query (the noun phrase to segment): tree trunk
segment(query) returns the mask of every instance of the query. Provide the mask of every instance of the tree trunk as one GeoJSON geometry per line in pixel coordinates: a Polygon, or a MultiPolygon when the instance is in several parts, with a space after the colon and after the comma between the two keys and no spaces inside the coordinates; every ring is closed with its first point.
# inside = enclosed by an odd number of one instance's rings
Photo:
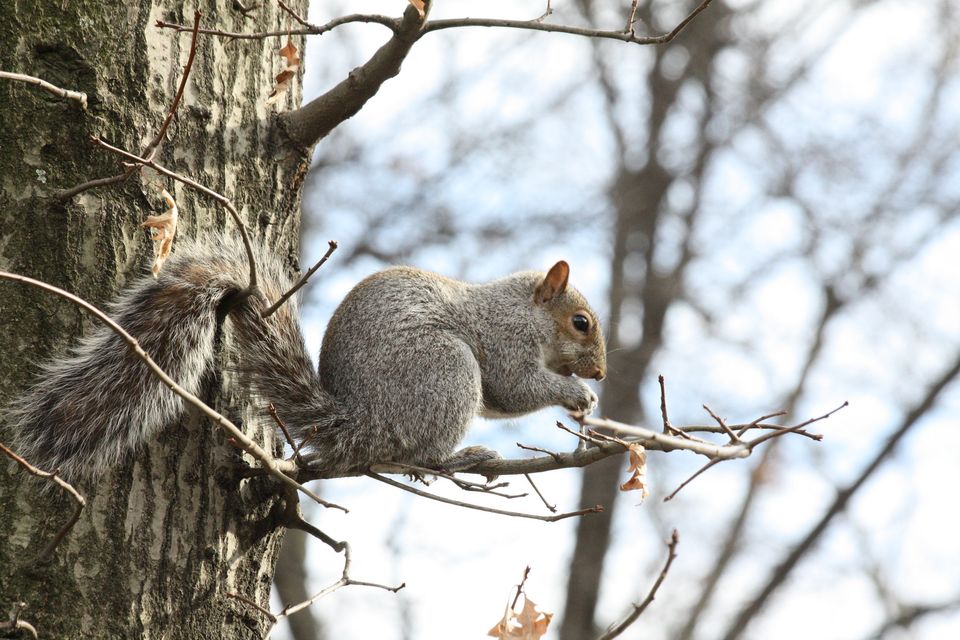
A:
{"type": "MultiPolygon", "coordinates": [[[[44,638],[143,637],[184,638],[257,637],[266,620],[252,608],[225,595],[235,591],[267,607],[274,565],[282,537],[268,518],[276,498],[270,481],[238,481],[236,470],[241,457],[212,424],[194,415],[166,429],[131,461],[98,481],[77,483],[88,502],[79,521],[45,563],[36,561],[40,552],[69,517],[74,505],[66,496],[11,462],[0,462],[0,618],[19,600],[27,605],[20,617],[33,624],[44,638]]],[[[181,208],[180,234],[201,237],[208,230],[233,226],[220,206],[210,198],[163,178],[134,175],[124,183],[90,190],[63,202],[57,192],[88,180],[123,172],[116,158],[86,142],[92,134],[137,153],[154,137],[170,106],[189,53],[190,34],[155,27],[156,20],[192,24],[194,7],[170,9],[168,3],[142,2],[124,6],[92,0],[49,3],[3,3],[0,7],[0,68],[36,76],[89,95],[88,111],[24,84],[0,81],[0,268],[56,284],[102,307],[125,283],[142,272],[152,250],[146,233],[138,227],[147,214],[161,212],[160,187],[168,189],[181,208]]],[[[294,260],[299,225],[300,187],[308,159],[276,145],[271,115],[264,103],[280,67],[280,39],[233,41],[201,37],[194,66],[180,107],[156,161],[232,198],[252,233],[294,260]]],[[[92,321],[77,308],[42,291],[0,281],[0,407],[30,385],[36,363],[60,354],[92,321]]],[[[210,376],[206,401],[251,432],[264,445],[273,447],[272,427],[255,423],[231,374],[210,376]]],[[[282,29],[288,22],[273,3],[261,3],[248,21],[227,2],[202,3],[203,24],[229,30],[282,29]]],[[[10,442],[8,428],[0,413],[0,442],[10,442]]],[[[305,15],[306,0],[287,0],[295,10],[305,15]]],[[[293,89],[286,104],[298,104],[299,92],[293,89]]]]}

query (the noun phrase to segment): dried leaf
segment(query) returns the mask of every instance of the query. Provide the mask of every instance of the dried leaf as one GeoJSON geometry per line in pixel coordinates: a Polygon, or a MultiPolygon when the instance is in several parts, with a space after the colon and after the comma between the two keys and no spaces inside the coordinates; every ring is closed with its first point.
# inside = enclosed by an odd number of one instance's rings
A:
{"type": "Polygon", "coordinates": [[[641,490],[642,494],[641,500],[645,499],[649,496],[649,491],[646,482],[646,452],[642,445],[636,443],[629,445],[629,471],[633,474],[625,483],[620,486],[621,491],[641,490]]]}
{"type": "Polygon", "coordinates": [[[270,106],[280,101],[289,89],[293,79],[295,78],[301,61],[297,54],[297,50],[289,36],[287,43],[279,52],[280,56],[284,58],[286,62],[284,70],[279,73],[275,79],[275,85],[265,104],[270,106]]]}
{"type": "Polygon", "coordinates": [[[150,215],[141,226],[150,229],[151,235],[154,242],[154,254],[155,258],[151,270],[156,279],[165,261],[170,255],[174,238],[176,233],[178,220],[178,208],[174,198],[163,188],[161,194],[167,204],[168,208],[162,215],[150,215]]]}
{"type": "Polygon", "coordinates": [[[540,640],[547,630],[554,614],[539,609],[535,603],[524,594],[524,606],[520,613],[515,612],[509,604],[502,619],[489,631],[487,635],[502,640],[540,640]]]}
{"type": "Polygon", "coordinates": [[[415,7],[418,11],[421,18],[425,17],[426,9],[424,0],[409,0],[409,3],[415,7]]]}

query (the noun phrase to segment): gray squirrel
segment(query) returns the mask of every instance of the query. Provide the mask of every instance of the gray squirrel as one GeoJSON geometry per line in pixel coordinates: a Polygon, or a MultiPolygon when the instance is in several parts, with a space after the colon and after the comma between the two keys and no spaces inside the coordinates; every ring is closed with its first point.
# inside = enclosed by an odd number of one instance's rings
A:
{"type": "MultiPolygon", "coordinates": [[[[231,303],[245,288],[249,270],[242,244],[234,237],[217,232],[201,241],[179,240],[157,280],[147,274],[134,282],[112,305],[111,314],[173,379],[195,395],[213,364],[217,330],[226,309],[233,329],[242,377],[265,404],[271,402],[296,441],[304,443],[300,453],[310,467],[330,476],[364,471],[373,464],[396,462],[452,471],[465,469],[498,454],[479,446],[453,453],[474,416],[497,417],[517,416],[556,404],[572,411],[592,412],[598,398],[580,378],[604,379],[606,369],[605,343],[597,317],[581,294],[568,284],[569,267],[561,260],[547,272],[520,272],[486,284],[469,284],[411,267],[392,267],[369,276],[348,293],[331,318],[323,340],[318,372],[305,349],[296,301],[292,298],[266,319],[260,313],[292,285],[278,256],[255,245],[260,292],[231,303]]],[[[182,401],[166,388],[114,333],[102,327],[80,340],[67,356],[46,364],[39,380],[11,409],[15,451],[42,469],[57,469],[67,478],[96,476],[130,456],[159,430],[179,417],[184,409],[182,401]]]]}

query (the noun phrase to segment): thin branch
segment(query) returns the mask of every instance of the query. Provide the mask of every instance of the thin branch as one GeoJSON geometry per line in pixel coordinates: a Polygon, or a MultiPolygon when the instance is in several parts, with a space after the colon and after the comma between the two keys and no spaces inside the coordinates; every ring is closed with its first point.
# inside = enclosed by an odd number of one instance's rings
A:
{"type": "Polygon", "coordinates": [[[93,315],[121,338],[163,384],[189,404],[197,408],[233,437],[242,449],[261,462],[267,473],[277,479],[282,485],[303,493],[322,506],[347,510],[343,508],[323,500],[312,491],[281,471],[277,460],[258,445],[229,420],[173,380],[140,346],[138,341],[107,315],[96,307],[81,298],[52,285],[21,275],[0,271],[0,278],[26,284],[53,293],[68,300],[93,315]]]}
{"type": "MultiPolygon", "coordinates": [[[[201,10],[195,10],[194,23],[190,30],[192,34],[188,56],[178,88],[167,114],[156,135],[143,151],[142,155],[151,160],[155,157],[156,152],[164,138],[171,122],[181,101],[184,90],[194,62],[198,41],[199,26],[202,15],[201,10]]],[[[66,201],[79,194],[91,189],[111,185],[125,181],[137,170],[133,167],[128,167],[123,173],[105,178],[94,179],[59,192],[57,197],[61,202],[66,201]]]]}
{"type": "Polygon", "coordinates": [[[553,505],[548,502],[542,493],[534,482],[530,474],[523,474],[529,483],[543,503],[546,508],[552,513],[556,513],[557,511],[556,505],[553,505]]]}
{"type": "Polygon", "coordinates": [[[279,612],[274,614],[251,599],[233,592],[225,594],[255,609],[268,618],[269,624],[265,635],[266,639],[270,638],[274,629],[280,618],[287,617],[308,607],[320,599],[345,586],[365,586],[383,589],[395,593],[404,588],[405,582],[395,587],[386,586],[382,584],[352,579],[349,574],[352,562],[350,546],[343,542],[344,563],[341,578],[332,584],[322,589],[308,599],[295,604],[287,605],[279,612]]]}
{"type": "Polygon", "coordinates": [[[224,595],[228,597],[233,598],[247,605],[256,609],[270,620],[271,624],[276,624],[278,620],[276,616],[267,609],[263,607],[254,601],[242,595],[235,592],[228,592],[224,595]]]}
{"type": "Polygon", "coordinates": [[[424,26],[423,33],[428,33],[450,28],[473,27],[513,28],[575,35],[593,38],[613,39],[628,43],[643,45],[665,44],[673,41],[695,17],[705,10],[712,0],[704,0],[669,33],[654,36],[637,36],[632,29],[622,31],[597,29],[553,24],[535,21],[512,20],[489,18],[460,18],[430,21],[424,26]]]}
{"type": "Polygon", "coordinates": [[[561,454],[544,448],[529,445],[525,445],[521,443],[517,442],[516,445],[520,449],[532,451],[546,454],[552,457],[559,462],[561,458],[561,454]]]}
{"type": "Polygon", "coordinates": [[[440,496],[423,491],[376,473],[368,472],[367,476],[376,480],[422,497],[457,506],[507,516],[539,520],[547,522],[553,522],[572,517],[580,516],[591,513],[600,513],[604,508],[600,505],[577,511],[564,513],[548,516],[509,511],[467,503],[440,496]]]}
{"type": "Polygon", "coordinates": [[[55,549],[79,519],[86,502],[85,498],[69,483],[58,476],[57,471],[49,472],[39,469],[0,442],[0,451],[15,461],[30,474],[47,480],[57,485],[69,494],[76,503],[76,507],[72,516],[63,526],[52,540],[48,543],[39,556],[40,561],[49,559],[55,549]]]}
{"type": "Polygon", "coordinates": [[[82,110],[87,110],[87,97],[86,93],[60,88],[40,78],[23,74],[4,71],[0,71],[0,78],[22,82],[36,86],[58,97],[70,100],[76,101],[82,110]]]}
{"type": "Polygon", "coordinates": [[[741,636],[751,621],[784,582],[803,557],[810,552],[834,518],[845,511],[849,501],[891,454],[900,442],[935,404],[943,390],[960,375],[960,353],[953,365],[928,387],[924,396],[904,417],[900,425],[891,433],[883,446],[850,484],[839,490],[833,502],[803,538],[781,561],[772,571],[767,581],[756,595],[736,615],[723,636],[723,640],[735,640],[741,636]]]}
{"type": "Polygon", "coordinates": [[[644,600],[640,603],[633,605],[633,610],[621,621],[610,627],[598,640],[611,640],[619,635],[639,618],[639,617],[654,600],[657,592],[667,576],[673,562],[677,555],[676,550],[679,540],[678,532],[675,528],[668,543],[668,557],[660,574],[644,600]]]}
{"type": "MultiPolygon", "coordinates": [[[[729,438],[731,443],[740,443],[741,441],[740,437],[728,427],[724,420],[714,412],[704,403],[703,407],[707,412],[718,424],[721,429],[729,438]]],[[[757,421],[764,419],[762,418],[757,421]]]]}
{"type": "MultiPolygon", "coordinates": [[[[395,33],[399,28],[400,20],[391,16],[372,14],[351,14],[336,18],[322,25],[314,25],[310,24],[304,28],[246,33],[242,32],[231,32],[213,29],[199,29],[200,34],[233,39],[254,40],[275,37],[285,37],[293,35],[321,35],[343,25],[351,23],[364,23],[379,24],[386,27],[395,33]]],[[[192,30],[189,26],[158,20],[154,25],[159,28],[173,29],[178,32],[183,32],[192,30]]]]}
{"type": "MultiPolygon", "coordinates": [[[[744,442],[734,434],[721,418],[704,404],[704,408],[716,420],[727,435],[736,439],[729,447],[745,447],[750,453],[758,446],[768,441],[791,433],[795,433],[810,424],[829,418],[835,413],[850,405],[845,401],[839,406],[823,415],[809,419],[795,426],[781,427],[760,436],[752,440],[744,442]]],[[[664,498],[664,502],[670,501],[687,485],[706,471],[727,458],[713,458],[682,483],[670,494],[664,498]]],[[[758,421],[764,419],[759,417],[758,421]]]]}
{"type": "Polygon", "coordinates": [[[271,315],[301,288],[306,284],[308,280],[330,257],[334,251],[338,248],[338,244],[331,239],[328,243],[328,249],[318,262],[312,267],[286,292],[280,296],[276,302],[271,305],[261,313],[261,317],[265,318],[271,315]]]}
{"type": "Polygon", "coordinates": [[[167,131],[175,115],[182,98],[195,58],[197,48],[199,24],[203,14],[200,10],[195,10],[194,21],[190,46],[188,54],[188,58],[181,76],[179,85],[167,114],[157,134],[144,151],[142,155],[150,160],[154,158],[157,149],[164,139],[167,131]]]}
{"type": "Polygon", "coordinates": [[[249,269],[249,283],[244,295],[253,295],[258,289],[256,266],[252,245],[247,230],[231,200],[217,192],[189,178],[165,168],[151,159],[138,156],[112,145],[96,137],[91,137],[91,141],[94,145],[104,148],[129,160],[141,165],[150,167],[158,172],[204,193],[218,201],[230,214],[238,228],[247,254],[249,269]]]}
{"type": "Polygon", "coordinates": [[[23,620],[18,620],[14,622],[8,622],[6,621],[0,622],[0,630],[4,630],[8,629],[15,630],[23,630],[30,634],[33,639],[37,640],[39,637],[37,630],[32,624],[23,620]]]}
{"type": "Polygon", "coordinates": [[[313,29],[315,26],[309,23],[281,0],[277,0],[279,6],[283,10],[302,26],[313,29]]]}
{"type": "Polygon", "coordinates": [[[498,489],[509,486],[509,482],[500,482],[495,484],[474,482],[460,478],[453,474],[448,472],[405,463],[392,462],[384,464],[374,464],[369,470],[376,473],[400,473],[413,476],[419,481],[426,485],[430,484],[425,477],[434,476],[450,481],[462,490],[489,494],[511,499],[526,497],[529,494],[509,494],[496,491],[498,489]]]}
{"type": "Polygon", "coordinates": [[[273,403],[268,404],[268,412],[285,437],[287,442],[293,451],[293,458],[297,464],[302,466],[305,463],[299,453],[300,447],[302,444],[298,446],[295,442],[285,424],[279,416],[273,403]]]}
{"type": "Polygon", "coordinates": [[[660,406],[663,425],[663,432],[666,433],[688,438],[690,437],[682,430],[675,428],[670,422],[668,415],[665,386],[665,379],[663,375],[658,375],[658,381],[660,389],[660,406]]]}
{"type": "Polygon", "coordinates": [[[511,610],[515,608],[520,596],[523,592],[523,588],[529,576],[531,570],[531,566],[526,566],[520,583],[516,587],[516,593],[510,607],[511,610]]]}

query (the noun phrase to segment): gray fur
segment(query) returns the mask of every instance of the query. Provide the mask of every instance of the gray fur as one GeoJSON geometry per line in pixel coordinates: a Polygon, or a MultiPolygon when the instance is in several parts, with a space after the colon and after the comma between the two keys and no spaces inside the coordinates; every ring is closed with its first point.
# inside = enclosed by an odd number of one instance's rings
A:
{"type": "MultiPolygon", "coordinates": [[[[398,462],[457,470],[497,455],[477,446],[453,453],[474,416],[516,416],[554,405],[590,412],[597,402],[593,391],[570,373],[601,378],[605,369],[604,342],[594,315],[581,295],[564,281],[558,294],[544,303],[533,296],[545,274],[525,271],[482,286],[467,284],[413,268],[395,267],[369,277],[352,290],[334,313],[322,344],[319,377],[304,347],[296,301],[292,299],[266,320],[259,311],[291,286],[282,264],[268,250],[256,249],[262,296],[252,296],[230,311],[241,373],[264,407],[271,401],[297,441],[304,442],[303,456],[324,476],[364,470],[374,463],[398,462]],[[594,323],[591,335],[580,336],[566,328],[571,313],[587,313],[594,323]]],[[[182,401],[162,385],[110,330],[100,329],[80,341],[67,357],[46,365],[39,381],[13,408],[15,449],[43,469],[59,469],[65,477],[94,476],[126,458],[184,411],[182,401]]],[[[141,277],[114,303],[111,314],[174,379],[195,395],[213,362],[218,311],[227,298],[245,288],[248,268],[240,241],[216,234],[200,242],[180,239],[159,278],[141,277]]]]}
{"type": "Polygon", "coordinates": [[[569,287],[559,300],[543,306],[534,304],[534,290],[545,274],[525,271],[488,284],[472,285],[408,267],[394,267],[370,276],[349,293],[332,317],[323,342],[319,366],[322,385],[335,397],[349,419],[341,430],[318,431],[311,441],[319,467],[340,472],[366,466],[373,462],[405,462],[431,467],[459,468],[479,459],[474,448],[450,459],[452,450],[463,438],[474,415],[494,417],[522,415],[554,404],[587,412],[596,405],[596,396],[582,380],[548,370],[546,360],[561,358],[567,363],[606,367],[602,335],[585,347],[566,343],[557,334],[557,311],[572,306],[589,308],[579,293],[569,287]]]}

